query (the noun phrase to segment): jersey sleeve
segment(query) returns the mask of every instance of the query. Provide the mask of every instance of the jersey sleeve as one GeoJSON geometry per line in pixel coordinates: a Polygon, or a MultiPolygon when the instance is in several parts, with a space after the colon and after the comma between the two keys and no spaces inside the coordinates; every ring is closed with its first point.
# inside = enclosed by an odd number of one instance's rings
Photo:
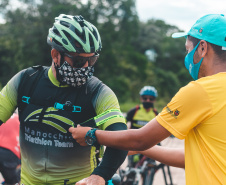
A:
{"type": "Polygon", "coordinates": [[[193,81],[194,82],[191,82],[186,86],[180,89],[178,92],[156,118],[159,123],[176,137],[180,139],[184,139],[191,129],[192,129],[205,120],[209,118],[212,114],[212,108],[208,95],[204,90],[197,82],[193,81]]]}
{"type": "MultiPolygon", "coordinates": [[[[120,110],[120,106],[119,105],[118,100],[115,94],[108,86],[104,85],[98,90],[97,94],[93,100],[93,104],[97,115],[98,115],[108,110],[115,109],[120,110]]],[[[107,127],[114,123],[116,123],[120,122],[125,123],[125,119],[122,113],[120,112],[121,115],[116,117],[112,119],[110,119],[103,124],[99,127],[100,129],[105,130],[106,128],[107,127]]]]}
{"type": "Polygon", "coordinates": [[[4,122],[6,122],[14,112],[17,107],[17,102],[18,88],[22,75],[23,71],[22,71],[18,73],[6,84],[6,85],[0,92],[0,120],[4,122]]]}

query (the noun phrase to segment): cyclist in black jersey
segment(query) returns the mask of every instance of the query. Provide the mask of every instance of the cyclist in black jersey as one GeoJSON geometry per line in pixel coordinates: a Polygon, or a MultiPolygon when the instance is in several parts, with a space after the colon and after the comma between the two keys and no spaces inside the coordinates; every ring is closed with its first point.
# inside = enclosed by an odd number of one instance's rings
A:
{"type": "MultiPolygon", "coordinates": [[[[157,109],[154,108],[154,104],[158,95],[156,88],[152,86],[144,86],[139,92],[141,104],[140,105],[136,105],[135,107],[128,111],[126,118],[127,122],[129,128],[133,129],[137,129],[142,127],[145,125],[157,115],[158,113],[157,109]]],[[[128,162],[130,167],[135,167],[136,163],[143,157],[143,155],[137,154],[136,155],[132,155],[128,156],[128,162]]],[[[150,162],[154,163],[155,162],[151,160],[148,162],[150,162]]]]}
{"type": "MultiPolygon", "coordinates": [[[[10,80],[0,93],[0,124],[5,123],[17,107],[19,108],[20,130],[21,162],[21,183],[26,185],[39,184],[45,185],[46,184],[62,185],[66,179],[67,184],[76,184],[103,185],[110,179],[125,159],[128,152],[107,147],[99,165],[96,156],[96,149],[102,150],[100,145],[82,147],[73,139],[68,131],[69,127],[81,124],[103,130],[127,130],[125,120],[121,112],[117,98],[112,90],[93,75],[94,69],[94,65],[99,57],[98,53],[102,48],[100,35],[96,27],[81,16],[75,16],[62,14],[56,17],[52,28],[49,29],[49,33],[47,38],[47,42],[51,47],[52,64],[50,67],[38,66],[21,71],[10,80]]],[[[87,136],[87,144],[90,140],[87,136]]]]}
{"type": "Polygon", "coordinates": [[[135,129],[143,127],[145,125],[158,114],[158,113],[157,109],[154,108],[154,104],[158,95],[157,90],[152,86],[144,86],[140,91],[139,96],[140,94],[140,98],[141,104],[135,107],[128,111],[126,118],[127,121],[131,123],[130,128],[135,129]]]}

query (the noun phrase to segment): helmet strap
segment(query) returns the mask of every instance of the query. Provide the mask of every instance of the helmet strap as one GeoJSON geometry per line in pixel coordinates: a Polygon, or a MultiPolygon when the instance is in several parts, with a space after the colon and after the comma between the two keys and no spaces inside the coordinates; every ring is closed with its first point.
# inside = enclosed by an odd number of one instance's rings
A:
{"type": "MultiPolygon", "coordinates": [[[[59,69],[60,65],[59,67],[56,63],[54,63],[54,67],[56,72],[56,77],[59,82],[60,82],[60,86],[63,85],[61,81],[61,76],[59,74],[59,69]]],[[[61,63],[61,65],[62,65],[62,64],[61,63]]]]}
{"type": "Polygon", "coordinates": [[[60,66],[62,66],[64,62],[64,53],[62,52],[60,52],[61,57],[60,62],[60,66]]]}

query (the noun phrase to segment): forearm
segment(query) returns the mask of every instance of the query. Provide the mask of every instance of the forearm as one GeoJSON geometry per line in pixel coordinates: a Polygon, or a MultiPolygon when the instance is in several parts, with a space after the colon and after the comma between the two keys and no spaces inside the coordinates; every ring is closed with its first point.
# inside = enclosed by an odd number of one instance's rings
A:
{"type": "MultiPolygon", "coordinates": [[[[99,144],[104,145],[109,147],[123,150],[127,150],[142,151],[147,149],[159,143],[164,139],[170,136],[172,134],[171,133],[158,123],[156,119],[153,119],[147,124],[143,127],[139,129],[132,129],[120,131],[108,131],[96,130],[95,135],[99,144]]],[[[72,128],[74,127],[69,128],[69,132],[71,132],[73,137],[80,145],[85,146],[88,144],[85,141],[85,137],[87,133],[91,128],[89,127],[83,127],[79,125],[78,124],[77,128],[72,128]]]]}
{"type": "Polygon", "coordinates": [[[144,150],[148,148],[144,148],[141,143],[141,141],[139,137],[136,136],[138,136],[137,129],[135,133],[134,131],[136,130],[131,129],[130,130],[124,131],[119,131],[115,132],[109,131],[105,131],[97,130],[95,133],[95,134],[97,138],[97,142],[102,145],[123,150],[144,150]],[[139,144],[140,142],[140,146],[139,144]]]}
{"type": "Polygon", "coordinates": [[[149,149],[144,151],[138,151],[138,153],[142,154],[150,158],[158,161],[162,163],[167,165],[181,168],[185,168],[185,162],[184,149],[182,148],[169,148],[161,146],[156,145],[149,149]]]}
{"type": "Polygon", "coordinates": [[[167,137],[171,135],[171,133],[169,132],[164,128],[154,119],[153,120],[143,127],[139,129],[131,129],[124,131],[110,132],[112,131],[105,131],[97,130],[95,134],[97,138],[98,143],[102,145],[108,146],[113,148],[117,148],[123,150],[134,150],[138,151],[145,150],[157,144],[161,141],[167,137]]]}
{"type": "Polygon", "coordinates": [[[106,149],[103,157],[100,164],[99,164],[97,168],[95,168],[92,174],[98,175],[104,178],[106,180],[104,181],[110,180],[112,176],[116,173],[117,170],[121,165],[124,161],[126,157],[128,152],[127,151],[119,150],[108,147],[106,149]]]}

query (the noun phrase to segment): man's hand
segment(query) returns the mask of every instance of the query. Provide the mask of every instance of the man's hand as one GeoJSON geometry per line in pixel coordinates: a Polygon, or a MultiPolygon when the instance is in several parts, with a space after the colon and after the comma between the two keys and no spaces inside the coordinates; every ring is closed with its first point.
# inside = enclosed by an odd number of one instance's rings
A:
{"type": "Polygon", "coordinates": [[[81,180],[74,185],[105,185],[105,180],[101,177],[97,175],[91,175],[91,176],[81,180]]]}
{"type": "Polygon", "coordinates": [[[76,141],[77,142],[82,146],[87,146],[87,143],[85,141],[85,136],[87,132],[92,128],[90,127],[83,127],[79,125],[77,125],[77,128],[70,127],[69,130],[70,133],[71,131],[72,135],[72,136],[76,141]]]}

